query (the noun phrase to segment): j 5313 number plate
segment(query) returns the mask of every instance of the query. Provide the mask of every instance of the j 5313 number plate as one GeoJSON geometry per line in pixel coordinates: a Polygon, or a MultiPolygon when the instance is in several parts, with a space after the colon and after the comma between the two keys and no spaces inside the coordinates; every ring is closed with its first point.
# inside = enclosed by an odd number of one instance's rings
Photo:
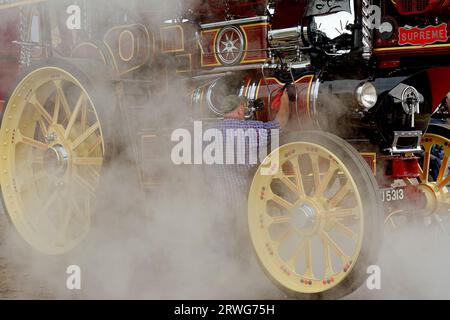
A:
{"type": "Polygon", "coordinates": [[[404,200],[405,196],[405,189],[401,188],[387,188],[381,190],[381,197],[383,202],[388,202],[399,201],[404,200]]]}

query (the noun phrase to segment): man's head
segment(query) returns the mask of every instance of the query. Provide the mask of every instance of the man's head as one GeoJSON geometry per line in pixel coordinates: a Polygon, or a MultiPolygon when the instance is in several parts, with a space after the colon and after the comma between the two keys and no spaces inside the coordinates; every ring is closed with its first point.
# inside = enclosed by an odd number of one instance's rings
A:
{"type": "Polygon", "coordinates": [[[248,102],[247,98],[240,96],[235,96],[227,96],[223,101],[221,105],[220,109],[225,118],[232,119],[245,120],[246,114],[246,110],[248,106],[248,102]]]}

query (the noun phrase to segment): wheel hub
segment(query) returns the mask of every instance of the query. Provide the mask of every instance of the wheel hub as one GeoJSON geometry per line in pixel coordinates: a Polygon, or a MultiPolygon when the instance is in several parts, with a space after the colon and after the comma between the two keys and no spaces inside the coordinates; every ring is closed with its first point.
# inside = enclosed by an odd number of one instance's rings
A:
{"type": "Polygon", "coordinates": [[[61,177],[65,175],[69,166],[69,155],[67,151],[64,146],[58,144],[48,148],[44,155],[44,159],[45,167],[48,173],[52,175],[56,175],[57,177],[61,177]]]}
{"type": "Polygon", "coordinates": [[[314,207],[307,203],[302,203],[294,212],[292,216],[291,223],[293,227],[299,231],[303,231],[313,229],[317,223],[318,219],[317,211],[314,207]]]}

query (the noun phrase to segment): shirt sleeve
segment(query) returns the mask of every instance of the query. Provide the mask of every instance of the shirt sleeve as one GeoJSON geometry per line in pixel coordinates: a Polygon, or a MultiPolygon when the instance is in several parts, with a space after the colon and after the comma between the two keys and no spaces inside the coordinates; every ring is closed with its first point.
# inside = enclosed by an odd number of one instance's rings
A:
{"type": "Polygon", "coordinates": [[[271,130],[280,129],[281,127],[278,121],[271,121],[264,123],[264,128],[268,130],[271,130]]]}

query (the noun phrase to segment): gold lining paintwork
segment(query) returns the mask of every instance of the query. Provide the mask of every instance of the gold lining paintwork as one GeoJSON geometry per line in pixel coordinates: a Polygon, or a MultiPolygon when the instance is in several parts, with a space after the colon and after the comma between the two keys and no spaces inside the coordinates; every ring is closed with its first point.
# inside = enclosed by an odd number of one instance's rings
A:
{"type": "Polygon", "coordinates": [[[217,28],[213,29],[203,30],[201,32],[202,36],[206,33],[210,33],[215,32],[215,36],[213,42],[213,46],[214,58],[217,62],[218,63],[204,64],[204,59],[203,59],[205,55],[202,49],[201,52],[201,67],[210,67],[219,66],[223,65],[219,62],[215,48],[219,32],[220,32],[221,28],[217,28]]]}
{"type": "MultiPolygon", "coordinates": [[[[134,58],[135,54],[135,42],[136,42],[135,38],[133,34],[130,30],[125,30],[121,32],[119,36],[119,45],[118,50],[119,56],[124,62],[128,62],[132,60],[134,58]],[[131,47],[132,48],[131,53],[129,58],[125,58],[122,53],[122,37],[125,35],[123,34],[127,34],[131,35],[132,44],[131,47]]],[[[138,45],[137,50],[139,50],[139,46],[138,45]]],[[[138,43],[139,45],[139,40],[138,43]]]]}
{"type": "MultiPolygon", "coordinates": [[[[243,31],[244,36],[245,48],[248,48],[248,39],[246,31],[245,33],[245,28],[248,27],[263,26],[267,26],[267,28],[270,24],[266,22],[261,22],[263,23],[257,23],[245,25],[242,25],[241,28],[243,31]]],[[[244,52],[244,55],[241,61],[242,64],[260,62],[265,62],[266,60],[266,58],[254,59],[253,60],[251,59],[247,60],[248,51],[246,49],[244,52]]]]}
{"type": "MultiPolygon", "coordinates": [[[[111,32],[118,29],[132,28],[133,27],[138,26],[142,27],[145,32],[146,39],[150,44],[150,37],[149,32],[145,25],[141,24],[131,24],[129,25],[117,26],[109,29],[106,33],[103,38],[103,42],[107,48],[111,56],[113,63],[113,65],[117,73],[121,75],[132,71],[138,69],[147,63],[148,60],[150,56],[150,53],[148,49],[147,54],[147,55],[143,60],[144,62],[138,65],[124,71],[120,72],[119,69],[114,53],[112,49],[106,41],[106,39],[111,32]]],[[[154,44],[153,42],[153,46],[154,48],[154,44]]]]}
{"type": "MultiPolygon", "coordinates": [[[[314,79],[314,75],[305,75],[295,81],[295,85],[296,84],[300,82],[304,79],[309,77],[311,78],[309,83],[307,95],[308,99],[307,100],[307,107],[308,115],[311,116],[310,109],[310,99],[309,99],[311,91],[312,85],[314,79]]],[[[274,77],[269,77],[265,79],[261,78],[259,82],[256,91],[256,97],[259,97],[259,93],[261,86],[267,87],[267,84],[262,84],[262,80],[266,82],[270,80],[275,80],[278,84],[283,86],[284,84],[276,78],[274,77]]],[[[269,95],[271,95],[271,92],[268,92],[269,95]]]]}
{"type": "Polygon", "coordinates": [[[169,50],[165,50],[165,48],[161,48],[161,52],[165,53],[169,53],[184,52],[185,50],[184,33],[184,29],[179,25],[172,25],[174,26],[170,26],[162,27],[160,29],[160,34],[162,41],[162,43],[164,43],[163,30],[171,29],[175,28],[179,28],[181,31],[181,48],[177,49],[169,50]]]}
{"type": "Polygon", "coordinates": [[[380,52],[399,51],[411,51],[419,49],[423,49],[428,50],[426,49],[443,48],[450,48],[450,44],[435,44],[437,45],[417,46],[397,47],[380,48],[376,48],[375,47],[374,52],[380,52]]]}
{"type": "Polygon", "coordinates": [[[71,57],[73,57],[73,53],[78,49],[85,45],[90,46],[98,50],[98,53],[100,53],[100,55],[105,65],[107,64],[107,60],[105,55],[101,49],[96,45],[94,43],[88,42],[84,42],[77,44],[74,48],[71,53],[71,57]]]}
{"type": "Polygon", "coordinates": [[[189,63],[189,65],[187,69],[181,69],[177,68],[176,73],[178,74],[183,73],[187,73],[192,71],[192,54],[188,53],[189,54],[183,54],[175,56],[178,57],[188,57],[189,63]]]}
{"type": "Polygon", "coordinates": [[[377,173],[377,153],[370,152],[366,152],[364,153],[360,153],[362,157],[372,157],[373,159],[373,172],[376,177],[377,173]]]}

